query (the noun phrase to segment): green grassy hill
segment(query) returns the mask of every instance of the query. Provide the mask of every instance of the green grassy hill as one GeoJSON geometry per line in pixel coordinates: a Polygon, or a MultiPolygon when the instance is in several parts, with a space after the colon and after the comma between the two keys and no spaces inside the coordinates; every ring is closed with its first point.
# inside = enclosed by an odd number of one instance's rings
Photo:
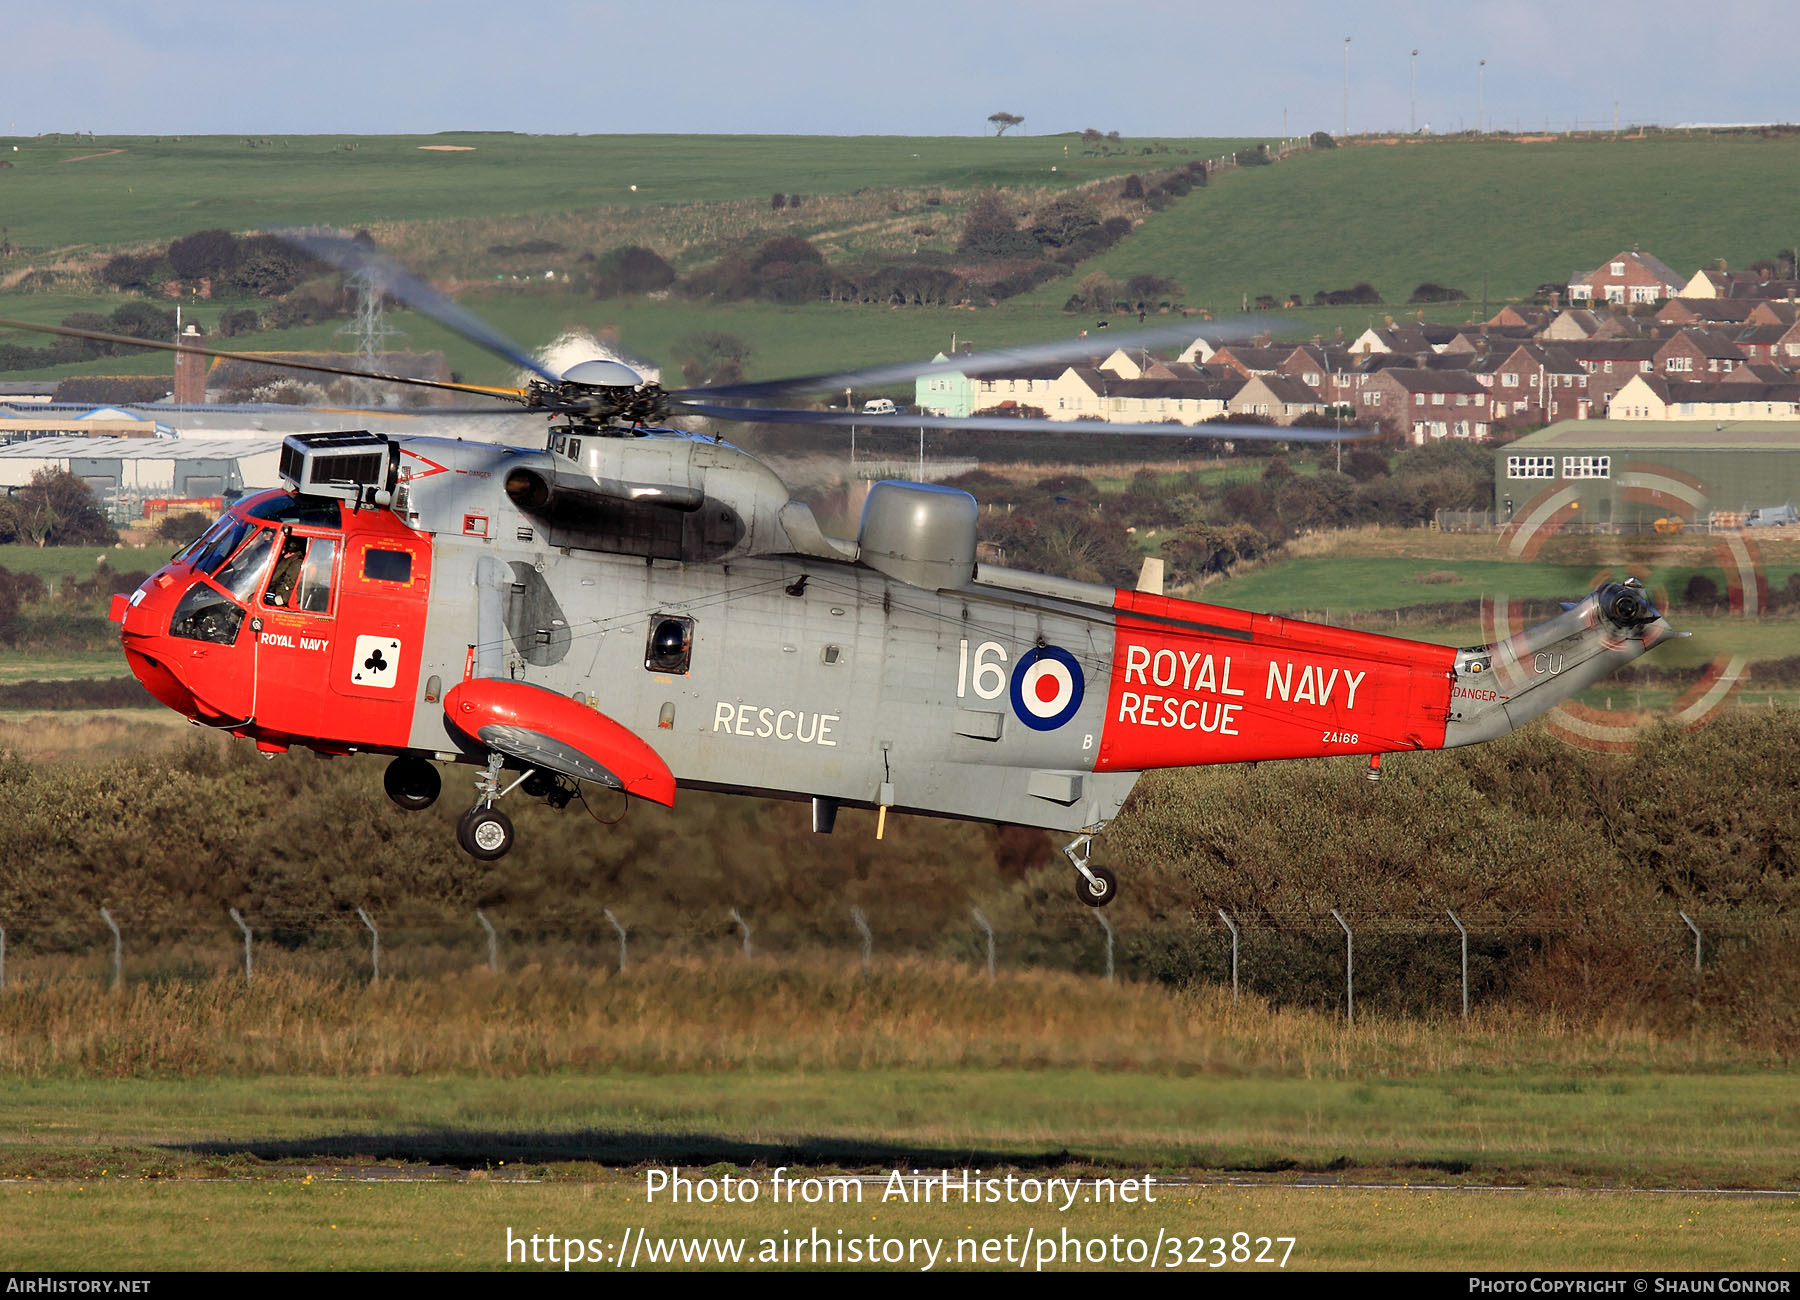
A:
{"type": "MultiPolygon", "coordinates": [[[[1079,137],[794,137],[643,135],[547,137],[502,133],[448,133],[428,136],[102,137],[77,143],[1,136],[0,205],[14,245],[28,250],[164,240],[218,225],[239,231],[318,223],[355,227],[395,221],[440,220],[624,206],[637,208],[756,198],[774,193],[835,194],[871,187],[972,189],[1014,185],[1057,186],[1128,172],[1151,160],[1119,151],[1110,157],[1083,156],[1079,137]]],[[[1131,140],[1134,151],[1163,142],[1172,152],[1156,157],[1158,165],[1230,151],[1249,142],[1238,140],[1131,140]]]]}
{"type": "MultiPolygon", "coordinates": [[[[1315,291],[1371,282],[1393,309],[1425,280],[1466,290],[1478,309],[1484,275],[1494,302],[1526,296],[1542,281],[1562,281],[1633,245],[1653,253],[1685,276],[1720,256],[1736,267],[1795,243],[1789,211],[1800,191],[1800,138],[1672,136],[1631,140],[1568,139],[1538,142],[1437,140],[1303,152],[1270,167],[1248,167],[1222,174],[1208,187],[1147,220],[1136,235],[1086,266],[1120,280],[1143,270],[1176,279],[1191,301],[1232,310],[1244,295],[1299,293],[1309,303],[1315,291]]],[[[1033,295],[1040,302],[1060,304],[1068,290],[1051,284],[1033,295]]]]}
{"type": "MultiPolygon", "coordinates": [[[[994,185],[1026,192],[1176,166],[1245,143],[1202,139],[1128,143],[1140,152],[1086,157],[1076,136],[986,138],[645,136],[545,137],[474,133],[423,137],[100,139],[90,142],[0,141],[0,209],[16,252],[0,264],[0,284],[52,259],[44,251],[167,239],[217,224],[241,231],[306,223],[378,227],[384,242],[437,274],[492,278],[491,245],[547,235],[563,251],[546,259],[568,272],[578,254],[641,239],[708,256],[735,233],[760,238],[772,192],[807,194],[813,201],[786,225],[842,257],[896,242],[943,249],[955,242],[959,194],[994,185]]],[[[1794,243],[1788,216],[1800,173],[1800,138],[1673,135],[1637,139],[1433,140],[1304,152],[1273,166],[1236,168],[1144,219],[1130,238],[1077,269],[1120,279],[1144,270],[1179,281],[1185,302],[1233,312],[1243,300],[1372,282],[1386,306],[1281,311],[1273,324],[1284,337],[1354,333],[1384,314],[1410,314],[1404,299],[1425,279],[1464,289],[1472,301],[1430,308],[1432,319],[1465,320],[1479,309],[1484,275],[1493,306],[1637,244],[1685,274],[1719,256],[1738,266],[1794,243]]],[[[567,327],[616,328],[627,347],[671,365],[674,338],[697,329],[719,329],[751,340],[753,378],[929,355],[957,336],[981,349],[1069,334],[1093,321],[1059,311],[1075,282],[1064,278],[997,307],[962,309],[594,299],[538,279],[464,297],[527,346],[539,347],[567,327]]],[[[57,293],[0,292],[0,314],[55,321],[74,310],[111,310],[118,294],[82,299],[57,279],[57,293]]],[[[398,314],[415,347],[446,347],[453,367],[473,381],[501,380],[505,367],[415,317],[398,314]]],[[[260,334],[243,345],[268,350],[336,345],[331,327],[260,334]]],[[[109,360],[47,373],[162,373],[161,358],[109,360]]],[[[200,304],[203,322],[227,304],[200,304]]]]}

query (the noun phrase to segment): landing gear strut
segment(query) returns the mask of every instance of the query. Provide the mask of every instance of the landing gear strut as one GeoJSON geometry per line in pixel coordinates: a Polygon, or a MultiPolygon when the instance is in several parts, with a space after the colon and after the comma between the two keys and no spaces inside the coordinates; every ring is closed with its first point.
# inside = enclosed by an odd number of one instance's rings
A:
{"type": "Polygon", "coordinates": [[[1076,870],[1076,896],[1083,903],[1091,907],[1102,907],[1110,903],[1117,894],[1118,886],[1116,876],[1107,867],[1091,865],[1089,855],[1094,832],[1083,832],[1061,849],[1076,870]]]}
{"type": "Polygon", "coordinates": [[[478,860],[489,861],[502,857],[512,849],[515,837],[512,820],[493,806],[499,798],[532,778],[537,769],[528,769],[526,773],[504,789],[499,786],[505,758],[498,751],[490,752],[485,769],[476,780],[478,796],[475,805],[458,820],[457,831],[458,842],[465,851],[478,860]]]}

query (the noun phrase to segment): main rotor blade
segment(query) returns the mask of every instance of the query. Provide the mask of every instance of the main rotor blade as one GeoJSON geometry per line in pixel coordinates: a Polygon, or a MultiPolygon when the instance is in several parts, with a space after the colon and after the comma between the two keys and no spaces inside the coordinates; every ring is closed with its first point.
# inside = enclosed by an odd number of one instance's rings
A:
{"type": "Polygon", "coordinates": [[[267,366],[493,397],[522,403],[529,397],[526,389],[486,386],[395,375],[290,359],[282,355],[235,352],[56,325],[51,325],[0,318],[0,327],[167,352],[191,353],[228,360],[246,361],[267,366]]]}
{"type": "Polygon", "coordinates": [[[281,231],[279,236],[299,249],[349,275],[363,275],[384,292],[468,340],[555,385],[561,378],[547,370],[539,360],[468,310],[455,303],[398,262],[376,250],[340,235],[300,231],[281,231]]]}
{"type": "Polygon", "coordinates": [[[956,356],[944,361],[904,362],[858,370],[679,390],[670,395],[683,398],[749,400],[791,393],[827,392],[849,388],[871,388],[907,382],[936,373],[969,375],[1003,371],[1007,368],[1107,356],[1118,350],[1144,349],[1176,342],[1190,343],[1200,336],[1224,341],[1252,337],[1270,325],[1267,317],[1248,316],[1228,320],[1165,326],[1104,336],[1093,335],[956,356]]]}
{"type": "Polygon", "coordinates": [[[1075,435],[1124,435],[1296,442],[1348,441],[1376,436],[1376,432],[1356,428],[1341,430],[1238,424],[1130,424],[1095,421],[1058,421],[1045,418],[953,417],[930,415],[878,415],[852,416],[830,411],[729,407],[682,400],[671,409],[672,415],[689,414],[746,423],[807,424],[914,431],[924,429],[957,430],[972,432],[1047,432],[1075,435]]]}

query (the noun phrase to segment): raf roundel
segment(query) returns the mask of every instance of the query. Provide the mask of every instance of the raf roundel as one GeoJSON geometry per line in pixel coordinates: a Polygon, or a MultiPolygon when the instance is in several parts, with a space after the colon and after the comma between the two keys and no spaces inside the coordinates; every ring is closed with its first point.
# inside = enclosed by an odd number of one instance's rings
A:
{"type": "Polygon", "coordinates": [[[1011,679],[1011,702],[1016,716],[1027,726],[1040,731],[1052,730],[1066,724],[1081,707],[1084,689],[1083,673],[1074,656],[1057,646],[1045,646],[1027,651],[1017,663],[1011,679]]]}

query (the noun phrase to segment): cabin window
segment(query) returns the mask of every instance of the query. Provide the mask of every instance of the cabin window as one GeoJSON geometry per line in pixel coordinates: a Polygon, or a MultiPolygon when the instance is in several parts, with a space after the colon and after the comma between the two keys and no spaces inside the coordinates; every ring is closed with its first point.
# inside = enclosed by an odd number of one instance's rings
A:
{"type": "Polygon", "coordinates": [[[285,541],[263,602],[274,607],[325,615],[330,609],[331,580],[338,543],[337,538],[290,536],[285,541]]]}
{"type": "Polygon", "coordinates": [[[365,554],[363,573],[364,578],[385,582],[404,583],[411,581],[413,556],[410,552],[370,548],[365,554]]]}
{"type": "Polygon", "coordinates": [[[663,615],[652,618],[646,652],[645,665],[646,670],[659,673],[687,674],[690,666],[693,636],[693,620],[686,617],[663,615]]]}

